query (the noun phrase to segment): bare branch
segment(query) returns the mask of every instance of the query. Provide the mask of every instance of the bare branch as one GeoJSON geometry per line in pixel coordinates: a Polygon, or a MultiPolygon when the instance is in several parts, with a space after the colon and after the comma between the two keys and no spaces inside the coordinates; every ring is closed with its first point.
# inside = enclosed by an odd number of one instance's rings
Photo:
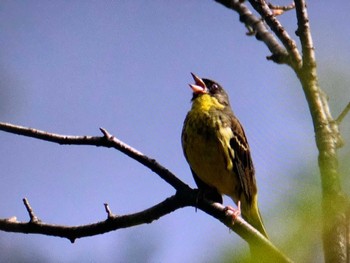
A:
{"type": "Polygon", "coordinates": [[[300,38],[302,48],[303,58],[304,67],[316,67],[316,61],[315,56],[314,47],[311,35],[310,28],[307,11],[306,6],[306,4],[304,0],[296,0],[295,3],[298,26],[296,33],[300,38]]]}
{"type": "Polygon", "coordinates": [[[11,232],[42,234],[66,238],[73,242],[78,238],[96,235],[105,233],[122,228],[131,227],[137,225],[151,222],[182,207],[191,206],[198,208],[221,221],[248,242],[262,246],[271,258],[275,258],[280,262],[291,262],[269,241],[240,217],[232,219],[232,214],[226,212],[227,210],[220,204],[210,202],[200,197],[197,190],[192,189],[155,161],[144,155],[140,152],[117,139],[102,128],[103,137],[81,136],[69,136],[50,133],[38,130],[5,123],[0,123],[0,130],[48,141],[62,144],[91,145],[115,148],[148,167],[170,184],[177,190],[176,194],[166,199],[162,202],[143,211],[128,215],[116,216],[111,211],[108,204],[104,204],[105,210],[107,214],[107,219],[103,221],[91,224],[78,226],[69,226],[49,224],[41,221],[34,213],[27,199],[23,200],[26,208],[30,216],[30,222],[18,222],[16,217],[0,220],[0,230],[11,232]]]}
{"type": "MultiPolygon", "coordinates": [[[[287,52],[287,56],[291,60],[285,64],[292,66],[300,81],[306,97],[312,118],[316,136],[316,142],[319,153],[318,159],[322,184],[323,233],[323,242],[325,258],[325,262],[348,262],[349,258],[346,249],[347,244],[345,215],[344,202],[344,194],[341,188],[340,176],[338,170],[337,148],[341,147],[343,143],[339,129],[339,124],[347,113],[349,105],[335,121],[332,116],[330,110],[327,97],[319,86],[317,75],[315,54],[305,0],[295,0],[295,8],[298,22],[298,28],[296,32],[300,39],[302,50],[302,57],[300,54],[295,42],[289,35],[275,16],[277,11],[280,7],[269,4],[264,0],[248,0],[254,9],[259,13],[284,46],[287,52]]],[[[239,1],[228,0],[226,1],[219,1],[227,7],[234,9],[234,5],[239,6],[239,1]]],[[[275,60],[274,53],[267,59],[275,60]]],[[[292,6],[280,8],[287,9],[294,7],[292,6]]]]}
{"type": "MultiPolygon", "coordinates": [[[[240,217],[232,218],[232,211],[227,211],[224,206],[218,203],[214,203],[200,197],[197,190],[189,189],[184,189],[160,203],[140,212],[132,214],[116,216],[112,214],[107,204],[105,204],[105,209],[108,215],[107,219],[103,221],[91,224],[78,226],[71,226],[57,225],[45,223],[39,220],[32,220],[29,222],[18,222],[15,217],[0,220],[0,231],[37,234],[60,237],[69,239],[73,244],[76,239],[101,234],[120,229],[152,222],[180,208],[190,206],[195,207],[201,210],[217,219],[239,235],[250,244],[255,244],[263,248],[267,255],[276,262],[293,262],[285,256],[268,240],[255,229],[240,217]]],[[[37,219],[26,200],[26,208],[31,211],[30,214],[37,219]]]]}
{"type": "Polygon", "coordinates": [[[172,212],[179,208],[186,206],[186,203],[181,200],[177,194],[171,197],[166,199],[162,202],[152,207],[140,212],[128,215],[116,216],[109,214],[107,220],[91,224],[79,226],[68,226],[49,224],[43,222],[37,219],[29,205],[28,201],[24,201],[31,218],[30,222],[18,222],[17,220],[1,219],[0,222],[0,230],[8,232],[30,233],[35,234],[42,234],[50,236],[55,236],[69,239],[73,243],[78,238],[97,235],[120,229],[151,222],[158,219],[163,216],[172,212]]]}
{"type": "Polygon", "coordinates": [[[316,136],[316,138],[325,139],[329,136],[335,142],[336,148],[342,147],[344,143],[340,133],[338,124],[332,117],[328,103],[328,96],[319,88],[317,77],[317,69],[315,53],[313,42],[311,34],[309,20],[305,0],[295,0],[296,13],[298,22],[298,28],[296,32],[300,39],[303,56],[303,64],[302,68],[296,70],[297,75],[301,81],[311,112],[312,117],[315,118],[317,114],[317,123],[315,123],[316,119],[314,119],[314,126],[317,132],[321,132],[326,136],[316,136]],[[305,85],[307,81],[310,85],[305,85]]]}
{"type": "Polygon", "coordinates": [[[247,7],[242,1],[236,0],[215,0],[230,9],[236,11],[240,16],[240,21],[244,23],[249,30],[248,35],[252,35],[255,34],[257,39],[263,41],[271,52],[273,54],[266,58],[277,63],[284,64],[290,64],[290,59],[287,51],[279,42],[267,28],[265,24],[262,19],[257,18],[247,7]]]}
{"type": "Polygon", "coordinates": [[[250,225],[243,219],[240,217],[233,217],[233,212],[227,209],[219,203],[211,203],[203,199],[199,199],[197,204],[198,208],[210,215],[211,215],[219,220],[245,240],[251,245],[255,245],[264,252],[264,259],[260,260],[265,263],[265,259],[269,259],[268,262],[292,263],[293,261],[288,258],[282,253],[267,239],[257,230],[250,225]]]}
{"type": "Polygon", "coordinates": [[[323,243],[325,262],[337,262],[342,263],[348,262],[347,256],[346,217],[345,205],[346,199],[342,190],[338,167],[337,148],[341,147],[343,142],[340,135],[338,123],[332,117],[328,103],[328,98],[319,86],[317,75],[315,55],[305,0],[296,0],[295,3],[298,22],[298,27],[297,34],[300,38],[303,54],[303,65],[301,69],[296,69],[296,73],[301,82],[309,107],[313,122],[319,154],[318,159],[321,177],[322,190],[323,234],[323,243]]]}
{"type": "Polygon", "coordinates": [[[303,63],[302,64],[302,59],[295,42],[289,35],[278,20],[269,7],[265,0],[248,0],[253,7],[262,17],[264,19],[271,29],[280,40],[283,44],[287,51],[290,57],[291,61],[289,64],[295,69],[301,68],[303,63]]]}
{"type": "Polygon", "coordinates": [[[180,180],[172,173],[167,169],[158,163],[156,160],[152,159],[116,138],[102,128],[100,130],[105,135],[101,137],[95,136],[72,136],[56,134],[31,128],[0,122],[0,130],[15,134],[34,138],[64,145],[90,145],[110,148],[114,148],[123,153],[147,167],[160,176],[164,180],[177,190],[190,187],[180,180]]]}

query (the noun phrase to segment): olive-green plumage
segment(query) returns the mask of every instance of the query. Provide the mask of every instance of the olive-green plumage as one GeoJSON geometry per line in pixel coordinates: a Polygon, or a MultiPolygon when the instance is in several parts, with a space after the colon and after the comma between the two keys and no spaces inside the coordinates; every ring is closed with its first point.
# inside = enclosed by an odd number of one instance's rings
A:
{"type": "Polygon", "coordinates": [[[208,79],[202,79],[193,74],[192,75],[196,83],[189,86],[193,89],[192,107],[185,118],[182,134],[182,145],[185,157],[189,164],[193,175],[198,187],[208,193],[208,197],[218,202],[222,202],[222,194],[229,196],[236,203],[241,202],[241,211],[243,218],[258,230],[262,234],[267,237],[258,208],[257,189],[255,178],[255,173],[251,157],[250,150],[244,131],[239,121],[235,116],[230,106],[229,99],[223,88],[217,83],[208,79]]]}

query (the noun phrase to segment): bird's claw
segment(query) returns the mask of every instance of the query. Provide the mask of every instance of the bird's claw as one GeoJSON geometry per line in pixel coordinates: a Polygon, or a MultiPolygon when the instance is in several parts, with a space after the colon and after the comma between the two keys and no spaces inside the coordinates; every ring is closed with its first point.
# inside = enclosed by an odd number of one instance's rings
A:
{"type": "Polygon", "coordinates": [[[237,208],[233,208],[232,206],[226,206],[224,210],[226,211],[224,212],[231,211],[232,213],[232,219],[234,220],[239,216],[241,215],[241,206],[240,208],[241,204],[240,201],[238,201],[237,206],[237,208]]]}

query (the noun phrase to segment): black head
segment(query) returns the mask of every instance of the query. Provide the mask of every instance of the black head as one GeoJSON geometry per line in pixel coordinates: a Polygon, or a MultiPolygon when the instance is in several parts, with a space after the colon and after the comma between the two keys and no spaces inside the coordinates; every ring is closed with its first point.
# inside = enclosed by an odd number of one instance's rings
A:
{"type": "Polygon", "coordinates": [[[229,101],[228,96],[224,89],[223,89],[221,85],[214,81],[207,79],[202,79],[206,86],[209,94],[217,99],[220,103],[225,105],[229,105],[229,101]]]}
{"type": "Polygon", "coordinates": [[[209,79],[202,79],[195,75],[195,74],[191,73],[194,80],[195,80],[195,84],[190,84],[191,89],[193,90],[193,94],[192,101],[196,99],[198,97],[204,94],[208,94],[211,96],[215,97],[218,101],[220,103],[224,105],[229,105],[229,101],[228,96],[224,89],[223,89],[221,85],[214,81],[209,79]]]}

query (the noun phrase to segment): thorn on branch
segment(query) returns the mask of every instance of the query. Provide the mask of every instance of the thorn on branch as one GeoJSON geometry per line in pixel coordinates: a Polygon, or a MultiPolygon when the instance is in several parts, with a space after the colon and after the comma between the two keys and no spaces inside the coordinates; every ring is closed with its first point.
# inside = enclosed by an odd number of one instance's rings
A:
{"type": "Polygon", "coordinates": [[[30,217],[30,222],[33,223],[37,223],[41,221],[34,213],[34,212],[30,205],[28,200],[26,199],[28,198],[23,198],[23,202],[30,217]]]}
{"type": "Polygon", "coordinates": [[[336,123],[339,125],[347,114],[349,113],[350,109],[350,101],[347,105],[338,117],[337,116],[336,123]]]}
{"type": "Polygon", "coordinates": [[[115,216],[111,211],[109,205],[106,203],[104,203],[105,210],[107,214],[108,217],[106,218],[110,219],[115,217],[115,216]]]}
{"type": "Polygon", "coordinates": [[[102,133],[107,140],[108,140],[112,137],[110,133],[105,129],[101,127],[102,128],[99,128],[102,133]]]}

